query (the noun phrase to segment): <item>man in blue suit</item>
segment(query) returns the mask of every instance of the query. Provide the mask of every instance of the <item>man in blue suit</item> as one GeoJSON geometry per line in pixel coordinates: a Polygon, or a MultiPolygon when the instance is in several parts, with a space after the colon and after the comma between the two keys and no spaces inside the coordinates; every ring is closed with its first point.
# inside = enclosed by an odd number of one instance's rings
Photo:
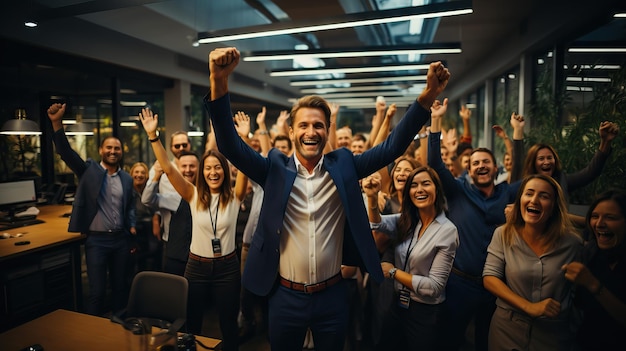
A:
{"type": "Polygon", "coordinates": [[[369,272],[373,279],[383,281],[382,272],[360,191],[358,180],[384,167],[405,151],[415,135],[430,117],[430,106],[447,84],[450,72],[439,62],[431,64],[428,72],[427,86],[385,142],[360,155],[354,155],[344,147],[324,155],[330,121],[330,110],[326,101],[318,96],[305,96],[294,105],[290,114],[290,135],[295,147],[294,155],[289,158],[274,148],[264,157],[255,152],[238,137],[233,123],[228,92],[228,78],[239,62],[240,54],[236,48],[221,48],[210,52],[209,62],[211,90],[205,101],[211,117],[219,150],[239,169],[264,188],[264,199],[257,227],[250,248],[243,279],[244,286],[257,295],[269,295],[269,334],[272,350],[301,350],[307,328],[312,329],[316,350],[342,350],[348,319],[348,290],[341,278],[341,265],[358,266],[369,272]]]}
{"type": "Polygon", "coordinates": [[[79,179],[71,214],[68,231],[86,234],[85,250],[87,273],[89,285],[89,296],[86,312],[95,315],[101,315],[105,312],[104,307],[107,282],[107,269],[111,278],[112,302],[113,313],[126,306],[128,296],[127,269],[130,256],[130,235],[136,235],[135,224],[135,201],[133,195],[133,181],[130,175],[121,169],[121,165],[123,153],[121,140],[111,136],[104,138],[99,148],[100,162],[90,159],[85,161],[71,148],[63,129],[62,118],[65,112],[66,104],[51,104],[47,112],[54,130],[53,137],[57,152],[79,179]]]}

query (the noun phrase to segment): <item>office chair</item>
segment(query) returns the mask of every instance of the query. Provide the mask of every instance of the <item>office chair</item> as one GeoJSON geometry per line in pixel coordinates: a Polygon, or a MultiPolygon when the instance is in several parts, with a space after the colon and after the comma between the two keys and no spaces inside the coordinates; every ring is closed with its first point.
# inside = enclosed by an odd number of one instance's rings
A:
{"type": "Polygon", "coordinates": [[[167,273],[152,271],[143,271],[136,274],[133,280],[131,287],[128,304],[125,313],[125,317],[140,318],[146,320],[152,325],[158,326],[168,329],[168,334],[175,335],[186,322],[188,290],[188,282],[186,278],[176,275],[167,273]],[[158,321],[166,322],[166,325],[159,325],[158,321]]]}

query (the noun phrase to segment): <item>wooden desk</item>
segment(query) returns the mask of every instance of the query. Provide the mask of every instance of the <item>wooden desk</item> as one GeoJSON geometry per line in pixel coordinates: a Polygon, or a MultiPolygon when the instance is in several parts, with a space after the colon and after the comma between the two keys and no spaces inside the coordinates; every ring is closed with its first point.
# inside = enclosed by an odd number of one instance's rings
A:
{"type": "MultiPolygon", "coordinates": [[[[64,310],[57,310],[1,334],[0,335],[0,344],[3,350],[18,351],[25,347],[35,344],[40,344],[47,351],[100,350],[107,351],[122,351],[127,349],[126,332],[122,326],[114,323],[107,319],[80,313],[64,310]]],[[[221,340],[198,336],[195,338],[207,346],[214,349],[220,349],[221,340]]],[[[196,346],[198,350],[204,350],[200,346],[196,346]]]]}
{"type": "Polygon", "coordinates": [[[82,306],[82,290],[80,245],[86,239],[84,235],[67,232],[69,218],[62,215],[71,211],[71,205],[47,205],[39,207],[40,211],[38,218],[46,222],[40,224],[5,230],[9,234],[25,233],[22,237],[16,238],[0,239],[0,315],[0,331],[4,330],[60,308],[79,310],[82,306]],[[17,241],[30,241],[28,245],[15,246],[17,241]]]}

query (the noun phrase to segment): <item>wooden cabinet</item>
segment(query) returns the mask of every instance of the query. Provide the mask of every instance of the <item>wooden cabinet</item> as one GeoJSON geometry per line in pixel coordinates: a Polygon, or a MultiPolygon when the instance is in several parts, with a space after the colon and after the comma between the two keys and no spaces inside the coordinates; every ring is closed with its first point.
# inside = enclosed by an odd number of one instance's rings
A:
{"type": "Polygon", "coordinates": [[[45,223],[8,230],[9,234],[25,233],[20,237],[0,240],[0,302],[0,332],[60,308],[79,311],[82,307],[82,290],[80,246],[85,236],[67,232],[68,218],[61,215],[71,210],[71,206],[43,206],[39,216],[45,223]],[[30,241],[28,245],[15,246],[16,241],[30,241]]]}

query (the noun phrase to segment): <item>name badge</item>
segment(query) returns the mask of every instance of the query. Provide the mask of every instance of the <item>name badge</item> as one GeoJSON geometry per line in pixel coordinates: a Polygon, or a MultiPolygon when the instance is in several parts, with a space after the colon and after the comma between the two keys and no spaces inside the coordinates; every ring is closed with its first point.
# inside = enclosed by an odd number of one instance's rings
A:
{"type": "Polygon", "coordinates": [[[399,297],[398,306],[405,309],[408,309],[410,304],[411,299],[410,296],[410,292],[407,290],[403,289],[399,291],[399,297]]]}
{"type": "Polygon", "coordinates": [[[221,256],[222,253],[221,248],[221,243],[219,238],[216,238],[212,239],[212,246],[213,252],[215,257],[221,256]]]}

